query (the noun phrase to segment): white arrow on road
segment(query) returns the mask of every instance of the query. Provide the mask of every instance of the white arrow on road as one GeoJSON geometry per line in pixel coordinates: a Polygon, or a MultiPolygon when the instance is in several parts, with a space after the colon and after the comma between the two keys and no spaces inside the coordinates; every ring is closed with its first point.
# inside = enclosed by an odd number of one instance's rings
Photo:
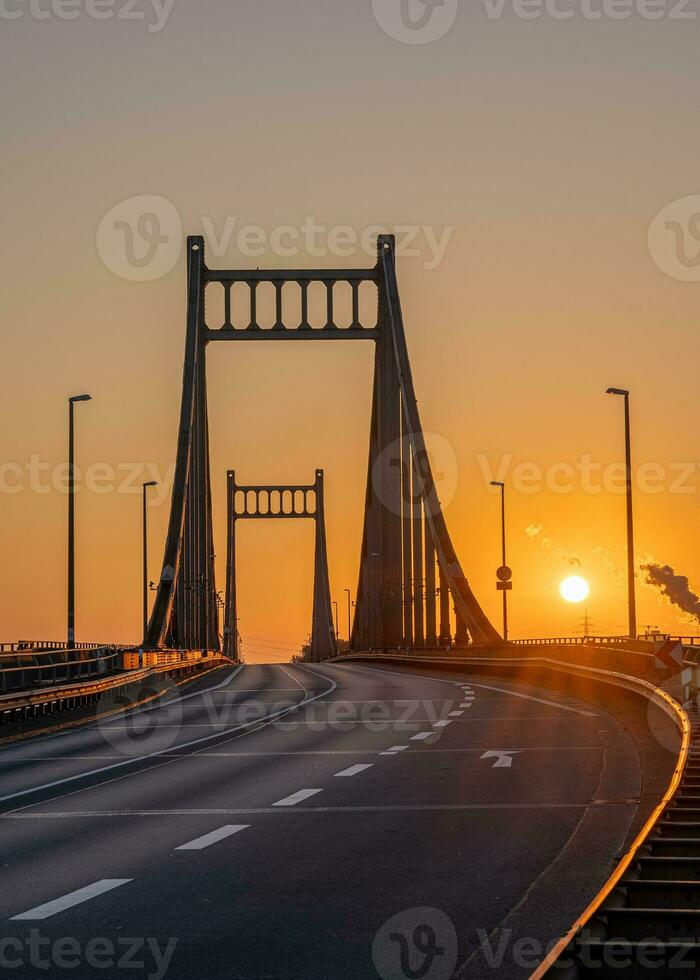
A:
{"type": "Polygon", "coordinates": [[[502,768],[504,767],[511,768],[513,760],[512,756],[522,750],[488,750],[481,757],[481,759],[496,758],[492,768],[502,768]]]}

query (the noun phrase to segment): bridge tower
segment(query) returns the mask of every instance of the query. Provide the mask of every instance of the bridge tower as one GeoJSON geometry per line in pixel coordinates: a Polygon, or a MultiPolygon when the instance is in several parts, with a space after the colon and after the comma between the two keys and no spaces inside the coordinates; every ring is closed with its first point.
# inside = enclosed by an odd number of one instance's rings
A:
{"type": "Polygon", "coordinates": [[[174,485],[162,570],[147,635],[147,645],[219,650],[218,598],[215,588],[206,385],[207,345],[217,342],[340,341],[370,340],[375,344],[373,397],[360,569],[351,644],[354,650],[406,649],[473,644],[492,646],[504,642],[481,608],[468,583],[451,540],[439,500],[415,396],[397,284],[393,235],[378,237],[376,266],[361,269],[213,270],[206,267],[203,237],[190,237],[187,243],[187,321],[181,409],[174,485]],[[311,289],[324,291],[325,323],[314,327],[310,321],[311,289]],[[360,314],[360,290],[368,285],[376,292],[376,314],[369,320],[360,314]],[[258,296],[265,289],[274,293],[274,323],[263,325],[258,296]],[[337,312],[339,287],[350,291],[350,315],[342,324],[337,312]],[[205,290],[208,302],[219,294],[222,324],[205,312],[205,290]],[[294,290],[300,314],[289,313],[288,297],[294,290]]]}
{"type": "Polygon", "coordinates": [[[236,523],[240,520],[266,520],[313,519],[315,524],[315,554],[311,643],[310,660],[319,663],[338,652],[332,613],[328,567],[325,522],[323,470],[317,469],[314,484],[307,486],[277,485],[236,485],[234,470],[227,473],[227,565],[224,640],[224,654],[235,660],[239,659],[238,638],[238,622],[236,596],[236,523]]]}

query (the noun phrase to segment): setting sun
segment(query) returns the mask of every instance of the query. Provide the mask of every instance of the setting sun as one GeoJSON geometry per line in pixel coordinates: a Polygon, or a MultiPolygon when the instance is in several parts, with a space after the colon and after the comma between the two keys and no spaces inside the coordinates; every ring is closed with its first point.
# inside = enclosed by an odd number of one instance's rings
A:
{"type": "Polygon", "coordinates": [[[560,592],[562,597],[567,601],[573,603],[577,603],[585,600],[588,596],[590,591],[588,582],[582,576],[570,576],[563,580],[560,586],[560,592]]]}

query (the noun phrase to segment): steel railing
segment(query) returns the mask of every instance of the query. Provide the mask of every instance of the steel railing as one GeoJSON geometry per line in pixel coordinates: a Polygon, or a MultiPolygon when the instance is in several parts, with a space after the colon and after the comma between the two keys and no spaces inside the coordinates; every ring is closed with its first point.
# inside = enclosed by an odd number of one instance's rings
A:
{"type": "Polygon", "coordinates": [[[85,679],[112,673],[122,668],[122,648],[111,646],[83,647],[70,650],[55,648],[26,648],[0,654],[0,693],[25,690],[66,681],[85,679]]]}
{"type": "MultiPolygon", "coordinates": [[[[40,651],[45,651],[49,650],[56,651],[64,650],[68,649],[65,640],[58,641],[42,640],[20,640],[12,642],[0,642],[0,654],[35,650],[40,651]]],[[[73,649],[83,650],[92,649],[108,645],[103,643],[95,643],[79,642],[74,645],[73,649]]]]}
{"type": "Polygon", "coordinates": [[[630,644],[630,638],[621,636],[579,636],[568,636],[540,638],[528,638],[509,640],[509,645],[522,646],[561,645],[590,645],[613,646],[624,646],[630,644]]]}
{"type": "MultiPolygon", "coordinates": [[[[0,726],[72,710],[98,703],[105,695],[115,691],[134,695],[133,706],[146,700],[151,700],[160,693],[153,687],[159,677],[185,676],[233,663],[218,653],[204,657],[197,651],[197,655],[177,662],[123,672],[95,680],[84,680],[37,690],[28,690],[0,695],[0,726]]],[[[120,650],[117,656],[123,656],[120,650]]]]}

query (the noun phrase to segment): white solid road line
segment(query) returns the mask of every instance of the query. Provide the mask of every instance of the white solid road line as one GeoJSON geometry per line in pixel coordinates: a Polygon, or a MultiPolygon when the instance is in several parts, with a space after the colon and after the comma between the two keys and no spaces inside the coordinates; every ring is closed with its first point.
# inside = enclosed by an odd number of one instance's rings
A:
{"type": "Polygon", "coordinates": [[[306,693],[308,693],[302,684],[282,665],[280,664],[281,669],[298,687],[306,693]]]}
{"type": "MultiPolygon", "coordinates": [[[[477,683],[471,685],[478,689],[488,690],[535,702],[587,717],[598,717],[597,713],[572,707],[550,699],[546,699],[508,689],[477,683]]],[[[441,683],[464,688],[462,683],[432,676],[424,675],[392,670],[381,667],[364,667],[357,665],[343,664],[337,666],[344,670],[391,674],[407,678],[426,680],[435,683],[441,683]]]]}
{"type": "Polygon", "coordinates": [[[572,707],[550,699],[545,699],[511,690],[493,686],[480,684],[475,684],[477,688],[505,694],[515,697],[532,701],[541,704],[588,717],[598,717],[598,713],[572,707]]]}
{"type": "MultiPolygon", "coordinates": [[[[291,707],[275,712],[251,722],[182,743],[177,743],[168,748],[141,756],[135,756],[114,764],[83,772],[26,789],[0,797],[0,803],[25,796],[57,786],[62,785],[144,761],[168,755],[176,749],[179,751],[217,739],[227,735],[231,735],[260,728],[305,706],[334,691],[338,685],[332,679],[309,668],[299,668],[331,682],[330,688],[313,697],[306,698],[291,707]]],[[[185,758],[189,758],[198,753],[189,753],[185,758]]],[[[227,744],[223,740],[220,744],[227,744]]]]}
{"type": "Polygon", "coordinates": [[[251,825],[226,825],[214,831],[213,831],[186,843],[175,848],[175,850],[200,850],[241,831],[247,829],[251,825]]]}
{"type": "Polygon", "coordinates": [[[314,789],[303,789],[271,805],[279,808],[282,807],[293,806],[323,791],[320,789],[316,788],[314,789]]]}
{"type": "Polygon", "coordinates": [[[431,737],[436,733],[432,732],[420,732],[415,735],[411,736],[411,740],[424,740],[431,737]]]}
{"type": "Polygon", "coordinates": [[[12,921],[36,921],[46,919],[62,911],[73,907],[114,889],[133,880],[134,879],[103,879],[28,911],[12,917],[12,921]]]}
{"type": "MultiPolygon", "coordinates": [[[[132,709],[127,711],[128,717],[131,718],[137,715],[165,709],[173,705],[198,697],[202,697],[213,692],[220,690],[230,684],[245,665],[241,664],[232,671],[222,682],[207,688],[194,692],[177,696],[155,705],[132,709]]],[[[84,730],[94,729],[95,726],[85,726],[84,730]]],[[[239,689],[235,689],[237,694],[239,689]]]]}
{"type": "Polygon", "coordinates": [[[336,777],[350,777],[360,773],[372,767],[374,764],[357,764],[335,774],[336,777]]]}

